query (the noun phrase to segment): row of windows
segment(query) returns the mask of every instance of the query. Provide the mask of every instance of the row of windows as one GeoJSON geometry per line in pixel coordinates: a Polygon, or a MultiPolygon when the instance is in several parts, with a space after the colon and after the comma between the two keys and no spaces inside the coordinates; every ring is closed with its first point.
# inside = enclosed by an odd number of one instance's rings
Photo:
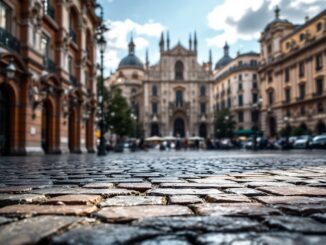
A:
{"type": "MultiPolygon", "coordinates": [[[[323,68],[323,58],[322,54],[319,54],[315,56],[315,70],[317,71],[321,71],[323,68]]],[[[298,76],[301,78],[305,76],[306,70],[305,64],[302,62],[301,61],[298,65],[299,69],[298,70],[298,76]]],[[[289,67],[284,70],[284,80],[285,82],[289,82],[291,79],[291,72],[290,74],[291,69],[289,67]]],[[[268,79],[268,82],[273,82],[273,75],[272,71],[269,71],[267,75],[268,79]]]]}
{"type": "MultiPolygon", "coordinates": [[[[158,113],[158,104],[157,102],[153,102],[152,105],[152,114],[153,114],[157,115],[158,113]]],[[[200,113],[203,114],[201,115],[206,114],[206,103],[200,103],[200,113]]],[[[176,105],[177,107],[181,105],[177,102],[179,101],[176,101],[176,105]]]]}
{"type": "MultiPolygon", "coordinates": [[[[324,90],[324,86],[323,79],[321,78],[315,80],[315,91],[314,96],[318,96],[322,95],[324,90]]],[[[302,83],[298,85],[298,89],[299,95],[297,99],[299,101],[305,99],[306,93],[306,84],[304,83],[302,83]]],[[[284,95],[285,99],[284,102],[289,103],[291,102],[291,88],[285,88],[284,91],[284,95]]],[[[274,101],[274,94],[273,90],[269,90],[271,91],[268,91],[268,99],[269,105],[272,105],[274,101]]]]}
{"type": "MultiPolygon", "coordinates": [[[[152,88],[152,96],[154,97],[158,96],[158,89],[156,85],[153,85],[152,88]]],[[[200,96],[204,97],[205,95],[206,97],[206,88],[205,86],[201,86],[200,89],[200,96]]],[[[178,92],[178,93],[182,92],[181,93],[183,92],[178,90],[176,93],[178,92]]]]}
{"type": "MultiPolygon", "coordinates": [[[[319,114],[321,114],[325,112],[324,105],[322,103],[318,103],[315,105],[316,111],[319,114]]],[[[299,115],[302,116],[306,116],[307,113],[306,108],[305,106],[301,106],[299,109],[299,115]]],[[[287,117],[291,117],[292,115],[291,110],[287,110],[285,116],[287,117]]]]}

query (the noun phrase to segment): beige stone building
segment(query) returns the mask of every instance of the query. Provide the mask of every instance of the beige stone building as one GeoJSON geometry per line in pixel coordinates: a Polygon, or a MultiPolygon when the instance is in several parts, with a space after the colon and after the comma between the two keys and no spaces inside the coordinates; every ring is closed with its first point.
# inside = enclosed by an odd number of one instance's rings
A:
{"type": "Polygon", "coordinates": [[[189,41],[189,46],[187,49],[180,43],[170,49],[170,41],[168,36],[164,41],[163,33],[159,44],[160,50],[160,58],[157,64],[150,66],[147,58],[144,66],[135,53],[133,41],[129,43],[129,54],[121,61],[116,73],[111,76],[107,81],[108,86],[118,86],[122,89],[124,97],[126,97],[144,126],[146,137],[157,135],[163,136],[190,137],[194,136],[209,137],[213,136],[213,83],[211,69],[211,61],[204,65],[200,65],[197,60],[197,39],[195,34],[189,41]]]}
{"type": "Polygon", "coordinates": [[[224,51],[224,55],[216,64],[214,72],[214,85],[215,109],[218,111],[225,109],[229,109],[236,123],[237,130],[249,130],[254,129],[256,130],[260,128],[259,119],[259,107],[260,100],[258,72],[258,68],[259,54],[252,52],[242,54],[238,54],[236,58],[232,59],[229,55],[229,46],[225,43],[224,51]]]}
{"type": "Polygon", "coordinates": [[[312,133],[319,133],[326,132],[326,88],[325,84],[326,68],[326,10],[311,19],[306,19],[306,22],[300,26],[295,25],[288,21],[280,18],[280,11],[277,7],[275,11],[275,19],[267,25],[261,35],[261,64],[259,72],[261,80],[261,94],[263,99],[261,124],[262,122],[262,130],[269,136],[275,136],[280,129],[287,127],[301,127],[304,131],[308,131],[312,133]]]}

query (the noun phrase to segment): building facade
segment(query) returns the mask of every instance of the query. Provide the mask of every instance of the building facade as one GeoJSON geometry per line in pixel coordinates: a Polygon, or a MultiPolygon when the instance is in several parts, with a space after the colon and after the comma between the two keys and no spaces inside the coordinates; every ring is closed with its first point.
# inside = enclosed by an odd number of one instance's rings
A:
{"type": "Polygon", "coordinates": [[[297,127],[302,129],[302,132],[317,134],[326,132],[326,87],[325,83],[326,69],[326,10],[311,19],[307,19],[303,25],[295,25],[286,20],[280,18],[280,11],[277,7],[275,11],[275,18],[263,31],[260,39],[261,45],[261,63],[259,72],[261,80],[261,93],[263,100],[261,111],[262,115],[261,121],[263,130],[267,136],[274,137],[281,129],[297,127]]]}
{"type": "Polygon", "coordinates": [[[217,111],[228,109],[233,116],[233,118],[237,126],[237,130],[258,130],[260,127],[259,118],[260,102],[261,104],[260,98],[259,83],[258,70],[259,54],[252,52],[242,54],[238,54],[236,58],[232,59],[229,55],[229,46],[226,44],[224,48],[224,55],[216,64],[214,72],[214,95],[216,103],[215,107],[217,111]]]}
{"type": "Polygon", "coordinates": [[[99,19],[95,14],[95,1],[89,1],[73,0],[69,1],[39,0],[0,0],[0,69],[0,155],[24,155],[34,153],[95,152],[95,118],[96,98],[95,83],[96,69],[95,65],[96,47],[94,36],[96,27],[99,23],[99,19]]]}
{"type": "Polygon", "coordinates": [[[120,86],[123,94],[127,99],[144,126],[146,137],[155,136],[173,136],[182,138],[187,137],[200,136],[204,138],[211,137],[213,133],[213,83],[211,69],[211,61],[201,66],[197,60],[197,40],[196,35],[189,39],[189,46],[187,49],[180,43],[170,49],[170,41],[168,35],[165,41],[163,33],[159,44],[160,52],[160,58],[157,64],[150,66],[147,57],[145,66],[135,55],[133,40],[129,45],[129,54],[121,61],[117,72],[110,77],[107,81],[109,86],[120,86]]]}

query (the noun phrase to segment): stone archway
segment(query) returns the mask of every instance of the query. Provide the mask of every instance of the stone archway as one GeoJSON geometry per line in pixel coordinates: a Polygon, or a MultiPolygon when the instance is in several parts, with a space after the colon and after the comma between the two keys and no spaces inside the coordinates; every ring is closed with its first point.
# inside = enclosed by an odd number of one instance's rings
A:
{"type": "Polygon", "coordinates": [[[205,123],[201,123],[199,127],[199,136],[206,139],[207,137],[207,124],[205,123]]]}
{"type": "Polygon", "coordinates": [[[43,102],[41,124],[42,122],[41,131],[41,144],[42,148],[45,153],[55,153],[55,141],[54,137],[56,132],[55,131],[55,119],[54,114],[55,111],[54,106],[51,100],[47,99],[43,102]]]}
{"type": "Polygon", "coordinates": [[[6,86],[0,86],[0,113],[1,117],[0,124],[0,155],[8,155],[10,154],[11,142],[11,113],[10,114],[11,106],[9,92],[5,87],[6,86]]]}
{"type": "Polygon", "coordinates": [[[275,117],[271,116],[272,117],[269,117],[268,121],[269,129],[269,133],[271,137],[275,137],[277,133],[277,125],[275,117]]]}
{"type": "Polygon", "coordinates": [[[81,125],[80,114],[80,105],[76,102],[72,102],[70,108],[69,120],[68,127],[68,132],[69,144],[68,142],[70,152],[73,153],[81,153],[80,134],[81,125]]]}
{"type": "Polygon", "coordinates": [[[175,137],[179,137],[183,138],[187,135],[186,134],[185,122],[183,118],[177,117],[174,121],[174,131],[173,129],[174,135],[175,137]]]}
{"type": "Polygon", "coordinates": [[[326,133],[326,126],[324,122],[323,121],[319,121],[316,126],[316,132],[317,134],[321,134],[326,133]]]}
{"type": "Polygon", "coordinates": [[[160,136],[160,134],[159,125],[156,123],[152,123],[151,126],[151,135],[149,136],[160,136]]]}

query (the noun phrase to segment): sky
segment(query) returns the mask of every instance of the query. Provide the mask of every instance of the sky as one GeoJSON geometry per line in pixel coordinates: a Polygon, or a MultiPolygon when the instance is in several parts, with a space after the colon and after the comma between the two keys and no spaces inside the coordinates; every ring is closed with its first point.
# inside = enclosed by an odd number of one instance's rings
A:
{"type": "Polygon", "coordinates": [[[274,9],[277,4],[281,10],[281,18],[285,18],[295,24],[300,24],[304,23],[305,16],[313,17],[326,8],[326,0],[97,0],[104,8],[104,19],[110,30],[105,35],[108,44],[105,55],[105,69],[107,74],[115,71],[121,59],[128,54],[128,43],[132,34],[136,47],[136,55],[144,62],[147,49],[151,66],[159,61],[159,40],[162,32],[170,34],[170,48],[174,47],[179,42],[188,48],[189,35],[196,31],[198,42],[198,62],[207,62],[210,48],[213,55],[213,63],[217,62],[222,56],[225,42],[229,43],[231,56],[235,57],[238,52],[243,53],[251,51],[259,52],[259,41],[260,33],[268,23],[274,19],[274,9]]]}

